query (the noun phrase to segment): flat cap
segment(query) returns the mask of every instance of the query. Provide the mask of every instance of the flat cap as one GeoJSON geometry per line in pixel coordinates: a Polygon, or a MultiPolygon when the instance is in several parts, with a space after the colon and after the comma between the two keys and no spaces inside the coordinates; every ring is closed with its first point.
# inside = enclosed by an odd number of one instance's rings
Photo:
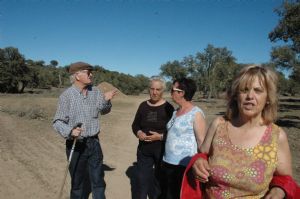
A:
{"type": "Polygon", "coordinates": [[[76,63],[72,63],[69,68],[69,73],[73,74],[81,70],[93,70],[93,68],[90,64],[83,62],[74,62],[76,63]]]}

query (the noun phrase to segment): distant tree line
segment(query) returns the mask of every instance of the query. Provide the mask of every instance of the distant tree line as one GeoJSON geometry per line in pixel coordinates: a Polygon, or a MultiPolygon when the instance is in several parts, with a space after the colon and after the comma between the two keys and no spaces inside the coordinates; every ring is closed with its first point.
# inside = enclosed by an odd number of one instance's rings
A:
{"type": "MultiPolygon", "coordinates": [[[[161,75],[165,76],[172,80],[183,77],[190,77],[196,81],[198,89],[204,98],[217,98],[226,91],[234,77],[240,69],[246,65],[255,64],[257,63],[248,63],[246,64],[236,63],[236,59],[226,47],[223,48],[215,47],[209,43],[203,52],[198,52],[193,56],[184,57],[182,60],[169,61],[161,66],[161,75]]],[[[287,95],[294,95],[300,92],[300,87],[299,74],[296,73],[300,71],[297,64],[291,64],[289,69],[292,69],[288,78],[285,77],[283,66],[275,62],[277,58],[270,62],[261,64],[263,66],[267,66],[272,68],[278,72],[279,80],[278,86],[280,94],[287,95]]]]}
{"type": "MultiPolygon", "coordinates": [[[[204,51],[185,57],[181,60],[173,60],[161,65],[161,75],[171,80],[182,77],[191,77],[197,82],[198,90],[202,92],[203,96],[208,98],[217,97],[226,90],[231,81],[234,76],[247,63],[237,63],[235,58],[230,50],[225,47],[218,47],[208,44],[204,51]]],[[[294,95],[300,92],[300,0],[284,1],[281,7],[275,10],[280,19],[276,27],[269,34],[269,38],[271,42],[284,41],[285,45],[274,47],[270,53],[271,57],[270,62],[262,64],[277,69],[279,76],[279,90],[281,94],[294,95]],[[287,79],[284,74],[288,70],[290,75],[287,79]]],[[[68,70],[69,66],[60,67],[58,61],[53,60],[48,64],[43,61],[35,61],[30,59],[26,59],[15,47],[0,48],[0,92],[9,93],[18,93],[23,92],[25,88],[40,88],[65,87],[70,85],[68,70]]],[[[143,75],[138,75],[134,76],[104,69],[102,66],[96,65],[93,73],[95,86],[104,81],[112,84],[126,94],[137,94],[143,91],[147,88],[149,78],[143,75]]]]}
{"type": "MultiPolygon", "coordinates": [[[[180,60],[169,61],[161,66],[161,75],[165,76],[173,80],[174,79],[188,76],[192,78],[197,82],[198,88],[206,98],[217,97],[227,89],[236,73],[247,64],[236,63],[236,59],[232,54],[232,52],[225,47],[215,47],[209,43],[203,52],[198,52],[194,55],[187,56],[180,60]]],[[[295,95],[300,92],[300,0],[295,1],[285,1],[280,8],[275,10],[280,17],[280,21],[273,31],[269,33],[269,38],[271,42],[284,41],[286,45],[274,47],[271,51],[271,58],[270,62],[262,64],[273,68],[278,71],[279,77],[279,90],[281,94],[295,95]],[[289,72],[289,78],[285,77],[284,72],[289,72]]]]}
{"type": "MultiPolygon", "coordinates": [[[[62,67],[58,67],[59,63],[55,60],[50,61],[50,64],[47,64],[43,61],[35,61],[30,59],[26,60],[24,56],[19,52],[17,48],[11,47],[0,49],[0,92],[5,93],[22,93],[25,88],[37,88],[48,89],[52,87],[65,87],[70,85],[69,75],[68,71],[69,65],[62,67]]],[[[149,78],[143,75],[139,75],[133,76],[117,72],[107,70],[100,66],[95,65],[93,74],[94,84],[97,85],[102,82],[105,81],[116,87],[126,94],[138,94],[147,88],[149,78]]]]}

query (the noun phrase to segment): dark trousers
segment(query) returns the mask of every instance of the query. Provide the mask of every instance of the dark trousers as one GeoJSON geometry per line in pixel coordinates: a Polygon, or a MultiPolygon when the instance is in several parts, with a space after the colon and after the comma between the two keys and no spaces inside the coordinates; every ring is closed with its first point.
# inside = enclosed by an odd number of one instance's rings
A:
{"type": "MultiPolygon", "coordinates": [[[[92,190],[93,199],[105,199],[105,194],[104,196],[105,189],[104,172],[102,167],[103,163],[103,156],[101,147],[99,141],[98,137],[91,137],[77,142],[74,150],[69,168],[69,170],[71,177],[71,184],[70,199],[88,199],[90,193],[92,190]]],[[[72,147],[73,141],[67,139],[66,144],[66,151],[68,159],[72,147]]]]}
{"type": "Polygon", "coordinates": [[[169,164],[165,162],[162,162],[161,174],[162,174],[160,179],[161,183],[161,188],[162,192],[159,198],[160,199],[180,199],[180,195],[182,180],[184,173],[186,167],[179,165],[175,165],[169,164]]]}
{"type": "Polygon", "coordinates": [[[162,155],[161,147],[157,147],[152,150],[148,151],[146,151],[146,152],[139,149],[137,151],[137,186],[136,195],[135,199],[147,199],[147,195],[150,199],[157,199],[160,193],[160,187],[158,179],[160,174],[160,171],[162,155]]]}

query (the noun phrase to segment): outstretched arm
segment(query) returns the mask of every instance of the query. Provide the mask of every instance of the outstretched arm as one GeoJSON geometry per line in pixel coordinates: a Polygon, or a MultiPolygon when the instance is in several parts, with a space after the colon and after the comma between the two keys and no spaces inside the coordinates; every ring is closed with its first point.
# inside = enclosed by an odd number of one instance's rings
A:
{"type": "Polygon", "coordinates": [[[113,98],[117,93],[116,89],[111,91],[105,92],[106,93],[99,92],[99,107],[101,115],[104,115],[110,112],[111,110],[112,105],[111,103],[111,99],[113,99],[113,98]]]}

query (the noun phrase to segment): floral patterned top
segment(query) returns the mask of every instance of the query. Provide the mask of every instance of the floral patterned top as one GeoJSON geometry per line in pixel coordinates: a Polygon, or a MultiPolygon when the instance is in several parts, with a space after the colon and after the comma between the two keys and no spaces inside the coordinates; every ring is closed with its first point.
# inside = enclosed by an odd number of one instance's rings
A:
{"type": "Polygon", "coordinates": [[[228,122],[222,122],[217,129],[216,133],[212,142],[211,151],[209,159],[209,163],[211,167],[211,176],[206,188],[206,194],[208,198],[224,199],[231,198],[258,199],[263,197],[268,190],[269,184],[272,179],[277,163],[277,152],[279,132],[279,128],[277,125],[273,124],[268,125],[264,135],[256,146],[249,148],[242,148],[231,143],[227,129],[228,122]]]}
{"type": "Polygon", "coordinates": [[[165,151],[163,157],[163,161],[173,165],[178,165],[187,166],[189,162],[193,155],[197,154],[197,143],[194,130],[194,123],[196,112],[200,112],[204,118],[204,111],[195,105],[190,111],[180,116],[176,116],[176,111],[173,112],[173,116],[167,124],[168,134],[167,132],[167,137],[165,145],[165,151]]]}

